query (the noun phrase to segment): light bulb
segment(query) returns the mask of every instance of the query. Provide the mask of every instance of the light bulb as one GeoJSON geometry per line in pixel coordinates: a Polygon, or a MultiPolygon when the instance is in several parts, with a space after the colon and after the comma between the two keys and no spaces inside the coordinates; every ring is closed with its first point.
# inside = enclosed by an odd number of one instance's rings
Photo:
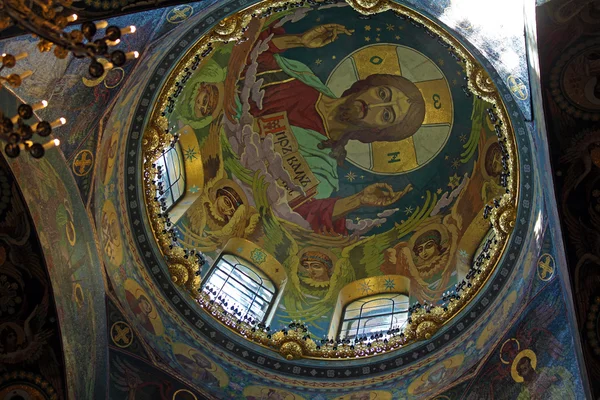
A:
{"type": "Polygon", "coordinates": [[[65,124],[66,123],[66,119],[63,117],[60,118],[52,122],[50,125],[53,129],[61,126],[65,124]]]}
{"type": "Polygon", "coordinates": [[[130,34],[135,32],[136,31],[136,27],[132,25],[126,27],[121,29],[120,31],[122,35],[130,34]]]}
{"type": "Polygon", "coordinates": [[[39,102],[32,105],[32,107],[33,111],[37,111],[46,107],[47,107],[48,103],[46,100],[43,100],[39,102]]]}

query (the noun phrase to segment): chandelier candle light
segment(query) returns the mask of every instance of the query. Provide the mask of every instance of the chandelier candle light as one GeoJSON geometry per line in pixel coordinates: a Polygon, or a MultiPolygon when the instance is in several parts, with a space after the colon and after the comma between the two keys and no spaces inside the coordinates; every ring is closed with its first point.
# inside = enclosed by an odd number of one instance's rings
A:
{"type": "MultiPolygon", "coordinates": [[[[90,58],[88,72],[91,77],[99,78],[112,68],[122,66],[129,60],[140,57],[138,51],[126,52],[113,48],[121,43],[121,36],[136,32],[136,26],[118,27],[109,25],[107,21],[83,22],[80,29],[64,29],[70,24],[78,20],[77,14],[64,15],[64,10],[68,10],[72,4],[72,0],[47,0],[43,2],[35,0],[0,0],[0,31],[12,26],[16,26],[40,38],[37,46],[40,52],[47,52],[54,48],[54,55],[60,59],[66,58],[70,53],[77,58],[90,58]],[[98,61],[101,58],[109,61],[102,63],[98,61]],[[103,35],[97,35],[100,30],[104,30],[103,35]]],[[[35,158],[41,158],[47,150],[58,145],[61,142],[56,139],[45,144],[35,143],[30,140],[35,133],[42,137],[50,136],[52,130],[65,124],[66,120],[62,117],[51,123],[43,121],[28,125],[25,121],[29,120],[35,112],[47,107],[48,102],[43,100],[32,105],[22,104],[18,107],[17,115],[9,117],[0,109],[0,139],[8,143],[4,148],[6,155],[11,158],[18,157],[21,151],[25,151],[35,158]]],[[[28,70],[19,74],[13,73],[6,76],[0,75],[0,88],[7,85],[17,89],[25,79],[32,75],[32,71],[28,70]]],[[[2,54],[0,72],[15,67],[16,63],[29,55],[25,51],[16,55],[2,54]]]]}

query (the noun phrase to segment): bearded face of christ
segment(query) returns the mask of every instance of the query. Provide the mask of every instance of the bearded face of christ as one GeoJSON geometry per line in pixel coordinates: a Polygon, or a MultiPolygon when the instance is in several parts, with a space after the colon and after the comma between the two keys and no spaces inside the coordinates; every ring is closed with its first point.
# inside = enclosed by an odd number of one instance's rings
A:
{"type": "Polygon", "coordinates": [[[406,116],[411,105],[407,96],[399,89],[395,87],[386,85],[387,86],[380,86],[370,87],[365,90],[346,96],[345,102],[338,107],[336,114],[336,118],[340,122],[363,128],[387,128],[401,123],[406,116]]]}

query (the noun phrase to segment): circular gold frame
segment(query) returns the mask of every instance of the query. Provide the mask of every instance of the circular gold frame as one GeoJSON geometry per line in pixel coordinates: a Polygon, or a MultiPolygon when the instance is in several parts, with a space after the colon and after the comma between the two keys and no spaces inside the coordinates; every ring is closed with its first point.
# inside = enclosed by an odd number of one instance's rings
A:
{"type": "Polygon", "coordinates": [[[490,212],[489,216],[498,241],[490,247],[490,258],[484,261],[481,267],[481,273],[473,277],[458,299],[449,303],[446,307],[436,306],[427,311],[423,308],[411,314],[411,321],[404,330],[404,335],[389,337],[385,343],[380,340],[367,345],[345,346],[326,345],[321,348],[313,339],[304,340],[306,333],[301,329],[291,329],[285,334],[281,331],[271,335],[260,329],[256,329],[226,313],[220,305],[212,304],[207,296],[199,292],[200,278],[194,274],[198,268],[193,261],[184,257],[184,249],[171,245],[170,235],[163,233],[163,222],[157,216],[162,211],[154,199],[156,191],[154,180],[157,172],[152,164],[171,140],[167,130],[167,119],[160,111],[166,109],[176,89],[176,83],[182,80],[195,61],[195,56],[207,51],[211,42],[220,41],[225,42],[241,40],[244,29],[255,15],[260,15],[269,9],[292,3],[287,1],[264,0],[221,21],[191,47],[171,73],[163,87],[144,133],[142,144],[143,170],[143,180],[146,208],[155,239],[168,265],[172,280],[190,293],[206,311],[230,329],[246,339],[278,352],[287,359],[312,358],[340,359],[372,356],[400,348],[416,341],[428,339],[462,310],[487,282],[507,245],[510,234],[514,228],[519,194],[519,169],[514,130],[501,96],[489,75],[461,43],[428,18],[411,9],[390,0],[346,0],[357,12],[367,15],[390,11],[403,15],[422,25],[452,47],[457,56],[464,62],[469,91],[494,105],[509,157],[507,186],[508,192],[490,212]]]}

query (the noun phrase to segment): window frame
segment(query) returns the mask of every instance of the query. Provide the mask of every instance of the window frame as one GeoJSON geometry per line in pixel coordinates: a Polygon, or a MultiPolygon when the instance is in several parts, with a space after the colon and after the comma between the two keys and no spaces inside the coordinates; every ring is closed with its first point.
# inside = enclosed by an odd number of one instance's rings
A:
{"type": "Polygon", "coordinates": [[[213,264],[207,273],[201,284],[203,290],[209,283],[212,288],[217,288],[216,284],[210,282],[211,278],[219,272],[227,277],[217,276],[224,281],[222,285],[215,296],[216,297],[224,293],[227,298],[234,301],[236,306],[243,307],[240,300],[234,298],[228,293],[222,291],[231,279],[238,285],[243,285],[243,290],[237,290],[251,299],[251,304],[239,318],[247,316],[258,322],[266,323],[272,316],[271,314],[274,306],[279,302],[279,297],[280,291],[270,277],[257,266],[240,256],[235,254],[227,253],[222,253],[213,264]],[[268,304],[260,321],[255,317],[256,313],[251,311],[257,297],[268,304]],[[235,270],[257,283],[259,288],[255,290],[249,287],[247,282],[241,282],[234,274],[235,270]],[[262,282],[255,281],[244,271],[238,268],[239,264],[256,275],[262,282]],[[268,300],[261,295],[261,289],[271,293],[271,298],[268,300]],[[228,272],[219,267],[221,263],[226,263],[232,269],[228,272]],[[237,260],[237,265],[224,258],[228,256],[232,257],[237,260]],[[244,290],[252,292],[252,295],[245,295],[244,290]],[[264,285],[265,281],[273,288],[271,289],[264,285]]]}
{"type": "Polygon", "coordinates": [[[176,143],[175,146],[170,147],[162,152],[155,163],[160,165],[166,170],[162,172],[163,189],[163,193],[162,195],[157,192],[159,199],[170,199],[172,203],[167,202],[167,211],[171,210],[178,202],[182,200],[186,192],[186,183],[185,166],[182,149],[179,143],[176,143]],[[176,156],[179,167],[179,175],[172,183],[170,171],[170,166],[171,164],[174,168],[176,164],[174,160],[176,156]],[[175,186],[180,192],[176,199],[173,193],[173,189],[175,186]],[[175,157],[166,155],[171,152],[174,152],[175,157]],[[178,182],[182,182],[181,188],[178,182]]]}
{"type": "MultiPolygon", "coordinates": [[[[409,297],[406,293],[392,292],[390,293],[378,293],[361,297],[350,302],[343,307],[338,329],[337,336],[342,339],[346,339],[355,340],[361,336],[384,332],[385,329],[375,332],[369,333],[359,333],[362,328],[363,332],[365,328],[364,324],[361,328],[361,321],[367,321],[372,318],[392,316],[390,326],[387,330],[394,328],[393,321],[394,316],[405,314],[407,322],[409,315],[409,297]],[[363,310],[371,301],[388,300],[392,302],[392,312],[372,315],[363,315],[363,310]],[[347,318],[348,309],[359,302],[363,302],[357,310],[360,310],[358,316],[347,318]],[[346,322],[352,323],[354,321],[358,321],[356,328],[351,328],[343,329],[346,322]],[[404,303],[403,311],[394,311],[394,308],[404,303]],[[402,302],[393,299],[400,296],[404,296],[406,300],[402,302]],[[353,329],[355,332],[353,336],[350,335],[353,329]],[[345,337],[341,335],[346,334],[345,337]]],[[[398,328],[403,328],[403,325],[398,328]]]]}

